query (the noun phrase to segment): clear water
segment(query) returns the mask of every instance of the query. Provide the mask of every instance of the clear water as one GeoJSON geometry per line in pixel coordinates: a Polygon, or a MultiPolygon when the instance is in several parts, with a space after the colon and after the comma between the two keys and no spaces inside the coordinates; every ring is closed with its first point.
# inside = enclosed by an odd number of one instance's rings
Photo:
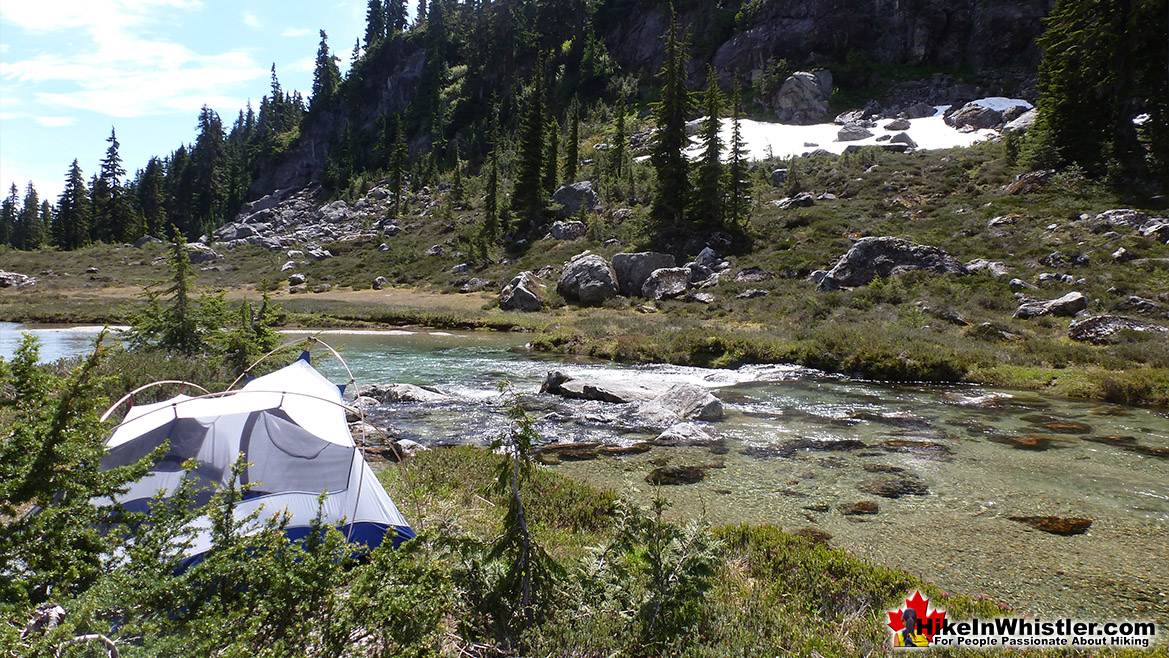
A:
{"type": "MultiPolygon", "coordinates": [[[[657,446],[644,453],[564,463],[550,467],[644,501],[655,493],[644,477],[663,464],[707,466],[705,478],[698,484],[660,488],[678,515],[705,516],[711,523],[770,523],[792,530],[809,526],[832,534],[831,543],[879,563],[907,570],[956,593],[989,595],[1029,616],[1169,620],[1169,415],[1157,410],[1043,398],[1040,394],[960,386],[890,386],[835,377],[797,367],[751,366],[731,371],[656,365],[631,366],[537,355],[525,349],[525,334],[419,331],[325,332],[319,336],[343,354],[359,384],[401,382],[434,387],[452,397],[443,404],[400,404],[379,408],[371,419],[395,436],[429,444],[486,443],[505,429],[498,383],[506,381],[529,399],[543,437],[556,442],[589,441],[625,445],[655,437],[625,405],[570,401],[535,394],[546,373],[554,368],[579,377],[661,385],[684,381],[707,387],[726,403],[727,419],[701,425],[718,443],[705,446],[657,446]],[[928,494],[887,499],[857,490],[868,480],[900,476],[875,471],[902,468],[928,485],[928,494]],[[1067,537],[1040,532],[1007,517],[1048,515],[1093,519],[1088,533],[1067,537]],[[859,440],[865,446],[851,450],[789,449],[795,441],[859,440]],[[881,511],[872,516],[844,516],[836,507],[862,500],[877,500],[881,511]],[[1011,443],[1022,437],[1040,437],[1034,450],[1011,443]],[[917,442],[909,451],[890,450],[888,441],[917,442]]],[[[36,329],[46,359],[85,352],[97,329],[36,329]]],[[[9,357],[19,338],[20,326],[0,324],[0,356],[9,357]]],[[[316,358],[317,367],[338,382],[347,378],[336,359],[316,358]]]]}

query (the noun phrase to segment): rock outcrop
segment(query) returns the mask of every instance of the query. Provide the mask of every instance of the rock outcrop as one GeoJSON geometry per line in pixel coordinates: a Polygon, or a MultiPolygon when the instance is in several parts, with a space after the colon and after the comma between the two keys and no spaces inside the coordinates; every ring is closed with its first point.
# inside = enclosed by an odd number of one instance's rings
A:
{"type": "Polygon", "coordinates": [[[655,301],[676,298],[685,294],[692,272],[686,268],[662,268],[653,271],[643,284],[641,291],[641,297],[655,301]]]}
{"type": "Polygon", "coordinates": [[[1087,308],[1087,300],[1081,292],[1071,292],[1057,299],[1045,301],[1026,302],[1017,308],[1013,317],[1025,319],[1047,315],[1068,316],[1073,316],[1077,313],[1087,308]]]}
{"type": "Polygon", "coordinates": [[[1164,334],[1169,334],[1169,328],[1142,320],[1135,319],[1112,315],[1099,315],[1090,317],[1071,323],[1068,330],[1068,336],[1072,340],[1100,345],[1112,342],[1117,334],[1123,331],[1131,331],[1143,333],[1164,334]]]}
{"type": "Polygon", "coordinates": [[[593,211],[600,209],[600,198],[595,190],[591,181],[582,181],[562,186],[552,196],[552,202],[558,206],[557,213],[562,217],[575,217],[583,207],[593,211]]]}
{"type": "Polygon", "coordinates": [[[0,289],[7,288],[19,289],[35,285],[36,279],[27,275],[15,272],[4,271],[0,271],[0,289]]]}
{"type": "Polygon", "coordinates": [[[575,256],[566,263],[557,285],[557,292],[567,300],[579,302],[583,304],[599,304],[616,296],[618,292],[617,278],[612,266],[604,258],[589,251],[585,251],[575,256]]]}
{"type": "Polygon", "coordinates": [[[579,239],[585,235],[587,228],[583,222],[577,221],[558,221],[553,223],[549,231],[553,239],[569,241],[579,239]]]}
{"type": "Polygon", "coordinates": [[[829,99],[832,93],[831,75],[825,70],[815,73],[797,72],[787,78],[770,103],[775,110],[777,120],[782,123],[805,125],[820,123],[828,116],[829,99]]]}
{"type": "Polygon", "coordinates": [[[501,291],[499,302],[500,309],[525,312],[535,312],[544,309],[544,303],[542,294],[545,286],[541,280],[533,273],[529,271],[523,271],[514,277],[501,291]]]}
{"type": "Polygon", "coordinates": [[[820,289],[825,290],[866,285],[879,275],[885,278],[911,271],[929,271],[937,273],[967,275],[968,271],[962,263],[939,248],[919,244],[893,237],[868,237],[857,241],[852,247],[819,282],[820,289]]]}
{"type": "Polygon", "coordinates": [[[620,294],[627,297],[632,297],[641,294],[642,287],[646,281],[655,270],[665,268],[671,268],[675,266],[675,260],[672,255],[658,252],[640,252],[636,253],[620,253],[613,255],[612,266],[617,278],[620,294]]]}

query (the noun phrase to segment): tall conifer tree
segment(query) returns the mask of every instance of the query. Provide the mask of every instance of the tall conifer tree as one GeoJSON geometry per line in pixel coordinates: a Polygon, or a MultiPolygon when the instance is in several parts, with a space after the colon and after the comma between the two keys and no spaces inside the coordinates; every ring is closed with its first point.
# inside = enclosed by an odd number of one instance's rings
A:
{"type": "Polygon", "coordinates": [[[651,217],[659,231],[670,233],[682,230],[685,212],[690,195],[689,168],[684,152],[689,143],[684,126],[690,110],[688,94],[685,88],[685,71],[686,45],[684,37],[679,36],[680,30],[676,16],[672,13],[665,37],[663,66],[658,76],[661,83],[661,100],[653,105],[654,115],[657,130],[652,142],[650,160],[656,175],[654,195],[651,207],[651,217]]]}
{"type": "Polygon", "coordinates": [[[717,81],[717,76],[712,66],[708,66],[708,84],[704,100],[705,117],[701,129],[701,140],[703,147],[696,174],[692,210],[693,223],[699,226],[718,227],[723,223],[724,203],[723,168],[721,160],[723,145],[719,133],[721,126],[722,98],[717,81]]]}
{"type": "Polygon", "coordinates": [[[535,68],[530,93],[521,123],[519,157],[511,201],[512,210],[519,220],[533,226],[541,223],[546,203],[544,192],[542,172],[544,163],[545,135],[544,89],[541,62],[535,68]]]}
{"type": "Polygon", "coordinates": [[[386,22],[387,18],[387,7],[383,5],[382,0],[369,0],[366,16],[365,47],[367,51],[382,41],[385,37],[387,30],[386,22]]]}
{"type": "Polygon", "coordinates": [[[15,183],[12,183],[9,195],[4,198],[0,203],[0,245],[12,244],[12,233],[14,229],[17,216],[17,189],[15,183]]]}
{"type": "Polygon", "coordinates": [[[727,220],[733,225],[745,225],[749,218],[751,199],[748,180],[747,161],[748,152],[741,134],[741,117],[742,109],[740,85],[736,74],[731,105],[732,111],[732,135],[729,147],[727,171],[727,220]]]}
{"type": "Polygon", "coordinates": [[[627,143],[626,124],[625,124],[627,109],[625,96],[623,94],[618,101],[615,112],[615,132],[611,154],[611,163],[616,179],[620,180],[626,154],[627,143]]]}
{"type": "Polygon", "coordinates": [[[312,96],[310,100],[310,112],[317,113],[328,106],[340,82],[341,78],[336,58],[329,49],[326,33],[323,29],[319,31],[320,40],[315,62],[312,96]]]}
{"type": "Polygon", "coordinates": [[[89,236],[90,199],[81,169],[76,158],[70,167],[62,194],[58,199],[57,212],[52,228],[53,240],[60,249],[71,250],[88,244],[89,236]]]}
{"type": "Polygon", "coordinates": [[[577,169],[579,162],[579,138],[580,116],[580,105],[578,100],[574,99],[569,110],[569,132],[565,145],[565,153],[564,184],[571,184],[577,181],[577,169]]]}
{"type": "Polygon", "coordinates": [[[559,179],[559,123],[554,119],[549,119],[546,128],[546,140],[544,162],[543,183],[545,194],[550,198],[558,187],[559,179]]]}

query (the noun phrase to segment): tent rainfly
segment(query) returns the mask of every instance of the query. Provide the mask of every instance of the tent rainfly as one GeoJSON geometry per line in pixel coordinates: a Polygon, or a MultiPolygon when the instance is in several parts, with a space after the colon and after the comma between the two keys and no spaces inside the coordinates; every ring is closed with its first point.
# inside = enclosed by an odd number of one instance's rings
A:
{"type": "MultiPolygon", "coordinates": [[[[373,548],[389,538],[396,546],[415,535],[364,459],[349,431],[340,389],[309,365],[307,352],[293,364],[247,383],[238,391],[194,397],[182,395],[157,403],[133,407],[107,441],[102,470],[135,463],[169,440],[168,452],[152,465],[148,474],[117,499],[128,509],[146,511],[154,498],[176,491],[185,478],[196,479],[203,488],[195,502],[206,503],[213,490],[230,485],[233,465],[241,455],[247,464],[239,483],[252,485],[234,513],[242,520],[258,510],[257,527],[274,515],[287,511],[290,518],[285,531],[291,540],[305,537],[318,511],[318,498],[324,493],[323,512],[325,523],[336,526],[351,541],[373,548]],[[187,473],[182,464],[193,458],[198,466],[187,473]]],[[[208,520],[203,518],[186,560],[193,564],[211,547],[208,520]]]]}

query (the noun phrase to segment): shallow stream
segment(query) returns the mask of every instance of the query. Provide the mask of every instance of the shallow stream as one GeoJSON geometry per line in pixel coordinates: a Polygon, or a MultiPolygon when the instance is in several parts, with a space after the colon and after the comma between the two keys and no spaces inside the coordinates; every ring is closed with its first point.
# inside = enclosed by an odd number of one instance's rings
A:
{"type": "MultiPolygon", "coordinates": [[[[687,381],[710,389],[726,406],[726,420],[698,424],[714,439],[699,445],[655,446],[645,452],[558,463],[549,467],[645,502],[654,494],[646,474],[663,465],[705,466],[704,478],[696,484],[660,487],[678,515],[703,516],[712,523],[771,523],[789,530],[812,528],[831,534],[830,543],[878,563],[908,570],[954,593],[989,596],[1028,616],[1169,621],[1169,418],[1164,411],[1047,398],[1035,393],[962,386],[889,385],[852,380],[790,366],[748,366],[732,371],[657,365],[632,366],[561,358],[528,352],[523,334],[421,331],[325,332],[321,337],[342,352],[359,383],[408,383],[433,387],[453,398],[441,404],[408,403],[382,407],[374,415],[375,424],[391,426],[393,436],[428,444],[487,443],[505,428],[498,385],[502,380],[528,395],[543,438],[551,442],[589,442],[625,446],[656,438],[628,405],[568,400],[535,394],[549,369],[592,380],[633,381],[656,385],[687,381]],[[1009,519],[1013,516],[1053,516],[1091,519],[1091,527],[1083,534],[1061,537],[1009,519]],[[862,501],[878,502],[877,514],[845,515],[838,509],[862,501]],[[873,494],[883,486],[901,490],[898,499],[873,494]]],[[[46,359],[83,353],[97,329],[36,329],[46,359]]],[[[0,323],[0,356],[9,357],[19,337],[20,326],[0,323]]],[[[338,382],[346,379],[335,359],[319,359],[319,368],[338,382]]]]}

